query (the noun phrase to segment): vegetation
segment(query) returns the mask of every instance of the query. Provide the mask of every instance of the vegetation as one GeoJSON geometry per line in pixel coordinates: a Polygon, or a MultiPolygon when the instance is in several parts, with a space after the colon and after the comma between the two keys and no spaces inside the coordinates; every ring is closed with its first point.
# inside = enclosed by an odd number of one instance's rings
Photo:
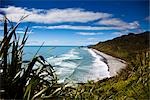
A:
{"type": "Polygon", "coordinates": [[[149,90],[149,76],[150,68],[149,70],[150,62],[150,53],[148,45],[149,41],[148,37],[146,32],[142,34],[138,34],[136,35],[132,34],[113,39],[113,40],[100,43],[92,47],[102,51],[109,54],[119,57],[128,61],[128,65],[127,68],[122,70],[119,75],[114,77],[101,80],[97,82],[90,81],[85,84],[80,84],[76,87],[70,87],[65,84],[58,84],[57,81],[58,80],[56,76],[52,66],[46,62],[46,60],[41,56],[35,55],[31,61],[23,61],[22,57],[23,55],[23,49],[28,37],[27,35],[28,27],[26,29],[24,34],[22,38],[18,36],[15,32],[20,23],[26,16],[21,18],[19,22],[14,26],[5,16],[4,21],[4,36],[0,43],[0,71],[1,85],[0,90],[1,88],[0,99],[23,99],[27,100],[42,99],[63,99],[92,100],[115,99],[121,100],[124,99],[150,99],[149,90]],[[8,24],[10,24],[12,28],[8,29],[8,24]]]}

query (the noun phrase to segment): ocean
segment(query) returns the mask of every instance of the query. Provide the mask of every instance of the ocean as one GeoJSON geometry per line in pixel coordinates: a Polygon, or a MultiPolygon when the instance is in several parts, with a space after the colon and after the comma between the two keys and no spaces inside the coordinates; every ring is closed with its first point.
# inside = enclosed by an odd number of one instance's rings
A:
{"type": "MultiPolygon", "coordinates": [[[[105,63],[103,57],[102,57],[98,55],[92,50],[88,48],[84,47],[72,46],[43,46],[38,53],[38,55],[42,55],[47,61],[49,63],[53,66],[57,76],[59,80],[58,81],[59,83],[64,82],[84,83],[89,82],[87,81],[92,80],[97,81],[107,77],[110,77],[107,64],[105,63]]],[[[23,59],[26,60],[31,60],[36,53],[40,47],[38,46],[25,46],[24,51],[23,59]]]]}

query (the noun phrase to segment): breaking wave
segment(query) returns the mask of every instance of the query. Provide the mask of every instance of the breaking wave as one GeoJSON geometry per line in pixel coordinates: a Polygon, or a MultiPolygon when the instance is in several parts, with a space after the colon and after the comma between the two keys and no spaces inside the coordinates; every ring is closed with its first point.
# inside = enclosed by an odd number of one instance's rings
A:
{"type": "Polygon", "coordinates": [[[60,78],[59,83],[63,82],[72,81],[76,83],[85,83],[89,80],[93,80],[95,81],[108,77],[110,77],[107,64],[103,62],[103,57],[100,57],[102,56],[96,54],[93,50],[86,48],[74,48],[64,54],[62,54],[58,56],[54,56],[47,58],[47,61],[53,66],[56,71],[56,75],[57,73],[59,80],[60,78]]]}
{"type": "Polygon", "coordinates": [[[60,82],[64,82],[66,78],[68,78],[73,72],[78,65],[78,60],[80,60],[83,58],[79,56],[79,52],[76,52],[75,49],[71,49],[68,53],[60,55],[61,56],[58,56],[47,58],[47,61],[53,66],[54,66],[55,71],[56,69],[56,74],[57,74],[60,80],[58,81],[60,82]]]}

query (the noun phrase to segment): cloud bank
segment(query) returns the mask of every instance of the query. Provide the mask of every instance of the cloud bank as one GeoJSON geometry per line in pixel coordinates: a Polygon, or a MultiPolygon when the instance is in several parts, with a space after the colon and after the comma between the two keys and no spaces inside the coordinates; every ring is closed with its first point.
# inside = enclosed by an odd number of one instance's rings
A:
{"type": "Polygon", "coordinates": [[[86,35],[88,36],[91,35],[99,35],[104,33],[94,32],[77,32],[76,34],[87,36],[86,35]]]}
{"type": "MultiPolygon", "coordinates": [[[[123,27],[118,27],[114,26],[110,27],[106,26],[80,26],[66,25],[59,25],[55,26],[33,26],[33,28],[44,29],[64,29],[77,30],[125,30],[129,28],[123,27]]],[[[135,27],[131,27],[128,29],[135,29],[135,27]]]]}
{"type": "MultiPolygon", "coordinates": [[[[130,22],[126,22],[118,18],[113,18],[114,15],[109,13],[99,12],[89,11],[79,8],[75,8],[57,9],[58,8],[52,9],[36,9],[34,8],[30,9],[23,7],[8,6],[7,8],[1,8],[0,11],[6,14],[7,17],[14,22],[18,22],[21,17],[26,15],[30,15],[22,21],[25,22],[29,22],[47,24],[55,24],[59,23],[60,24],[67,23],[71,23],[75,22],[80,23],[84,23],[93,22],[91,25],[92,26],[78,26],[68,25],[46,26],[36,26],[33,28],[37,28],[54,29],[63,29],[82,30],[126,30],[135,29],[139,28],[140,24],[136,21],[130,22]],[[96,21],[98,22],[94,22],[95,21],[96,21]],[[94,24],[95,26],[92,25],[94,24]]],[[[0,14],[0,18],[2,18],[2,13],[0,14]]]]}
{"type": "Polygon", "coordinates": [[[72,22],[79,22],[83,23],[96,20],[99,19],[106,18],[112,16],[111,14],[99,12],[87,11],[83,10],[85,9],[75,8],[60,9],[54,8],[56,9],[43,10],[45,9],[33,9],[35,8],[30,9],[19,7],[10,6],[7,8],[1,8],[1,10],[0,11],[5,13],[9,19],[10,19],[15,22],[17,22],[21,17],[25,15],[29,15],[29,17],[27,17],[24,21],[24,22],[28,22],[43,23],[52,24],[50,23],[55,23],[72,22]]]}
{"type": "Polygon", "coordinates": [[[121,27],[125,29],[134,29],[140,26],[138,22],[136,21],[129,23],[125,22],[120,19],[116,18],[113,18],[109,19],[103,19],[96,23],[99,25],[113,26],[120,27],[121,27]]]}

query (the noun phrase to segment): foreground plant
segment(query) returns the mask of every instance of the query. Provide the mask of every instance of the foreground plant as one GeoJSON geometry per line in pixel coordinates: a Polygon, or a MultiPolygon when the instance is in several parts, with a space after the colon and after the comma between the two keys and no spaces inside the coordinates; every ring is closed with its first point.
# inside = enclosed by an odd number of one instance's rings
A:
{"type": "Polygon", "coordinates": [[[27,34],[28,30],[28,27],[27,27],[23,36],[22,39],[16,34],[16,30],[22,20],[28,16],[26,16],[21,18],[19,22],[14,26],[13,25],[5,16],[4,19],[4,36],[0,43],[0,67],[1,89],[0,98],[3,99],[25,99],[29,100],[39,98],[53,98],[58,97],[61,93],[62,89],[64,86],[57,83],[57,78],[54,71],[52,66],[46,62],[46,60],[41,56],[34,56],[32,60],[30,61],[23,61],[23,49],[28,38],[27,34]],[[12,27],[8,29],[8,24],[12,27]]]}

